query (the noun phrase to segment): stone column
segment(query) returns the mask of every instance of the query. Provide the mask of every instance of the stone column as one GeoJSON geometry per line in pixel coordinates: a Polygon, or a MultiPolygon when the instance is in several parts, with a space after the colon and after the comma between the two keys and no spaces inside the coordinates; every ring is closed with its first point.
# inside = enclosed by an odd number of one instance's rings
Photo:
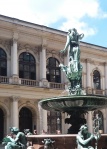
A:
{"type": "Polygon", "coordinates": [[[41,57],[40,56],[41,60],[41,67],[42,65],[41,70],[41,80],[46,80],[46,47],[44,46],[42,46],[41,57]]]}
{"type": "Polygon", "coordinates": [[[62,115],[62,121],[61,119],[62,123],[62,134],[66,134],[67,132],[67,128],[65,128],[65,124],[66,126],[65,121],[65,113],[61,113],[62,115]],[[65,131],[65,129],[66,129],[66,130],[65,131]]]}
{"type": "Polygon", "coordinates": [[[92,134],[93,130],[93,125],[92,116],[92,112],[90,110],[87,115],[87,121],[89,133],[90,131],[92,134]]]}
{"type": "Polygon", "coordinates": [[[106,61],[104,67],[105,73],[104,71],[105,75],[105,81],[104,79],[105,83],[105,95],[107,95],[107,63],[106,61]]]}
{"type": "Polygon", "coordinates": [[[107,117],[106,112],[107,114],[107,107],[104,112],[104,133],[107,134],[107,117]]]}
{"type": "Polygon", "coordinates": [[[19,34],[14,32],[12,41],[11,52],[11,68],[12,66],[11,73],[12,77],[13,75],[17,76],[18,74],[18,57],[17,52],[18,54],[17,47],[18,35],[19,34]]]}
{"type": "Polygon", "coordinates": [[[87,59],[86,62],[86,83],[87,93],[89,93],[90,95],[91,91],[90,88],[91,90],[91,82],[90,69],[90,59],[87,59]]]}
{"type": "Polygon", "coordinates": [[[48,87],[48,81],[46,79],[46,45],[42,45],[42,48],[40,54],[40,78],[41,82],[40,86],[47,87],[48,87]]]}
{"type": "Polygon", "coordinates": [[[18,52],[17,48],[18,34],[16,33],[14,33],[13,36],[11,48],[11,75],[12,77],[10,83],[17,84],[19,83],[18,70],[18,52]]]}
{"type": "Polygon", "coordinates": [[[14,127],[18,127],[19,129],[19,116],[18,105],[18,101],[19,97],[13,96],[11,98],[11,111],[12,117],[11,115],[12,121],[12,126],[14,127]]]}
{"type": "Polygon", "coordinates": [[[39,132],[41,135],[43,128],[43,110],[39,104],[39,108],[38,106],[39,110],[39,123],[40,121],[39,126],[39,132]]]}
{"type": "Polygon", "coordinates": [[[46,133],[47,131],[47,111],[42,109],[43,114],[42,112],[43,116],[43,129],[46,133]]]}

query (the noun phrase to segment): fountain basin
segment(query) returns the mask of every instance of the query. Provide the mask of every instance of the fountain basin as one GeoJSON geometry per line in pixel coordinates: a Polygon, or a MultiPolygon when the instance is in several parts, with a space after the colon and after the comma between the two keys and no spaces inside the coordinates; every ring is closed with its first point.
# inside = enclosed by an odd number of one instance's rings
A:
{"type": "Polygon", "coordinates": [[[55,97],[51,98],[43,99],[40,101],[39,102],[39,106],[40,104],[42,108],[49,111],[60,111],[67,112],[67,113],[71,112],[75,110],[91,111],[99,109],[106,108],[107,106],[107,97],[103,96],[86,95],[71,96],[71,95],[69,96],[63,96],[55,97]]]}
{"type": "MultiPolygon", "coordinates": [[[[76,141],[76,135],[72,134],[72,135],[63,134],[61,135],[51,135],[48,134],[44,135],[31,135],[27,136],[27,140],[31,142],[33,147],[36,149],[44,149],[44,144],[42,142],[44,139],[49,138],[50,138],[50,139],[55,141],[54,146],[55,149],[57,148],[58,149],[76,149],[77,146],[76,141]]],[[[107,134],[101,134],[100,142],[99,140],[98,143],[98,149],[105,148],[103,149],[107,149],[107,134]]],[[[92,141],[92,146],[95,147],[95,140],[92,141]]]]}

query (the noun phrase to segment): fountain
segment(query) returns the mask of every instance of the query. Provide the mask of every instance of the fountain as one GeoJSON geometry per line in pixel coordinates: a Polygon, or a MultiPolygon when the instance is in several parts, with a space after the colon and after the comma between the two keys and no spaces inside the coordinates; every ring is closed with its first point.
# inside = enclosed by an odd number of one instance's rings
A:
{"type": "MultiPolygon", "coordinates": [[[[107,97],[103,96],[90,95],[86,95],[85,91],[82,88],[82,66],[80,63],[80,53],[79,40],[81,40],[83,38],[84,34],[79,34],[75,28],[68,30],[67,41],[63,50],[59,51],[62,53],[66,52],[68,48],[69,52],[69,61],[67,66],[66,66],[62,64],[59,65],[66,76],[69,82],[68,89],[68,95],[66,96],[60,96],[51,98],[43,99],[37,103],[44,109],[50,111],[56,111],[65,112],[70,115],[70,118],[66,118],[65,121],[65,123],[71,124],[71,126],[68,130],[67,135],[63,134],[53,135],[46,134],[48,135],[37,135],[33,136],[33,135],[28,138],[28,140],[31,140],[35,142],[35,149],[37,148],[43,148],[43,144],[42,146],[41,143],[44,139],[52,138],[50,139],[55,140],[54,146],[57,148],[62,148],[62,149],[66,148],[68,149],[72,147],[73,149],[76,148],[76,134],[77,134],[79,130],[81,125],[85,125],[86,123],[85,114],[89,112],[87,111],[93,111],[99,109],[105,108],[107,105],[107,97]]],[[[105,138],[103,137],[104,138],[99,145],[100,148],[99,149],[102,147],[102,144],[104,145],[105,138]]],[[[96,144],[96,149],[97,149],[97,145],[96,144]]]]}
{"type": "Polygon", "coordinates": [[[56,111],[65,112],[70,115],[70,118],[66,118],[64,122],[72,125],[68,130],[68,134],[77,134],[79,130],[80,126],[86,123],[85,114],[89,111],[93,111],[98,109],[105,108],[107,105],[107,97],[103,96],[87,95],[86,94],[84,90],[83,91],[81,83],[82,81],[82,66],[80,63],[80,53],[79,40],[83,38],[84,34],[78,34],[77,30],[74,28],[68,30],[67,40],[64,50],[59,51],[62,52],[60,53],[66,52],[67,48],[69,51],[69,59],[68,66],[64,66],[63,64],[60,64],[61,69],[64,71],[66,76],[69,81],[68,91],[68,95],[66,96],[55,97],[41,100],[39,103],[43,109],[50,111],[52,110],[56,111]]]}

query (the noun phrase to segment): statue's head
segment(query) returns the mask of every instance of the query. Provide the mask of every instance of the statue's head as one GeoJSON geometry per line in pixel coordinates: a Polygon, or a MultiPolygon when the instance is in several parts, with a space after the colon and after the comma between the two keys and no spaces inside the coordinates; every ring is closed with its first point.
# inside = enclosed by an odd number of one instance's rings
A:
{"type": "Polygon", "coordinates": [[[85,134],[88,132],[88,127],[86,123],[84,126],[83,124],[80,128],[80,131],[85,134]]]}
{"type": "Polygon", "coordinates": [[[19,132],[19,129],[15,127],[10,127],[10,129],[11,133],[16,134],[19,132]]]}
{"type": "Polygon", "coordinates": [[[68,30],[68,34],[71,34],[75,36],[76,34],[77,36],[77,30],[74,28],[68,30]]]}

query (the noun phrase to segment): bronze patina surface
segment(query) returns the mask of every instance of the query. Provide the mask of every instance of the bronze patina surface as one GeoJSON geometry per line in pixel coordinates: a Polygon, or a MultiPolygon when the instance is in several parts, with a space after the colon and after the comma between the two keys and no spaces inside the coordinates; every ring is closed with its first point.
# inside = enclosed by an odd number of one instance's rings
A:
{"type": "Polygon", "coordinates": [[[42,107],[43,109],[53,111],[51,110],[65,112],[69,113],[71,111],[76,110],[91,111],[104,108],[107,107],[107,97],[103,96],[99,96],[87,95],[83,95],[79,96],[64,96],[49,98],[41,100],[39,103],[42,107]]]}

